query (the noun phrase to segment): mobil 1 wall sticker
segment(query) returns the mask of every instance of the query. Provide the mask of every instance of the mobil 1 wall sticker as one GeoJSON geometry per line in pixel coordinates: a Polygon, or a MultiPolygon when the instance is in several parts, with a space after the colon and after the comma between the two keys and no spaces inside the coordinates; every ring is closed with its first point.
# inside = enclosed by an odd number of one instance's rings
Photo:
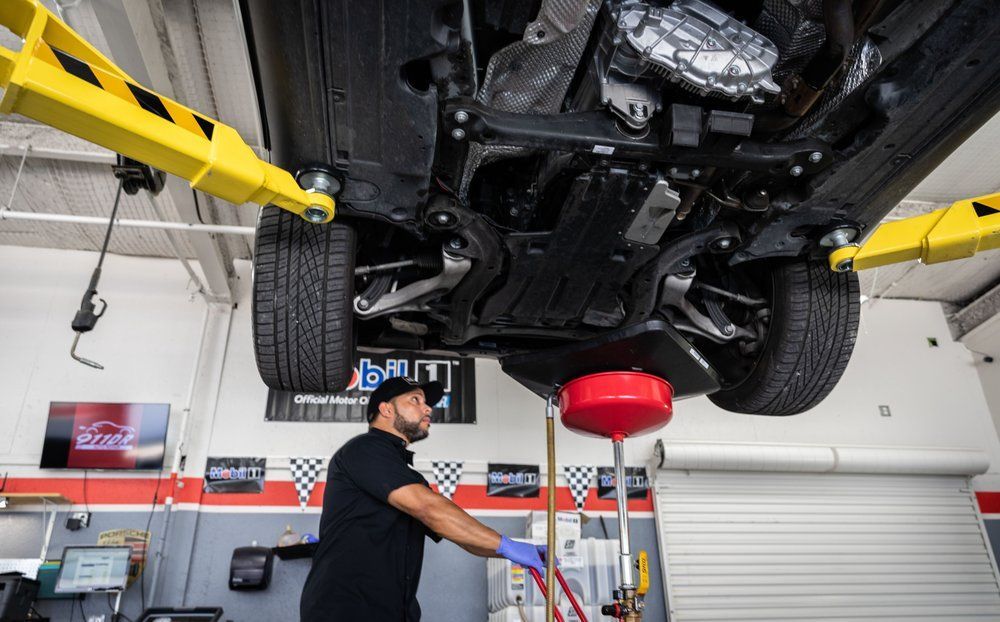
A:
{"type": "Polygon", "coordinates": [[[366,412],[370,394],[388,377],[405,376],[422,383],[436,381],[441,383],[445,392],[440,402],[435,405],[431,417],[433,423],[476,423],[474,360],[460,357],[402,351],[375,353],[361,351],[356,354],[353,376],[346,390],[336,393],[304,393],[269,390],[264,420],[273,421],[363,423],[367,421],[366,412]]]}
{"type": "Polygon", "coordinates": [[[207,493],[260,493],[264,490],[266,470],[266,459],[250,457],[208,457],[206,463],[203,490],[207,493]]]}

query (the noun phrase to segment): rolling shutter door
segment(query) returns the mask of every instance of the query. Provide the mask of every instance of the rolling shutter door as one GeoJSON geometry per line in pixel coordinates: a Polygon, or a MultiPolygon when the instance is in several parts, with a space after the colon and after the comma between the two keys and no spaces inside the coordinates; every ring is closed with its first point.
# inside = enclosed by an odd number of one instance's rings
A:
{"type": "Polygon", "coordinates": [[[994,563],[967,476],[840,473],[681,470],[656,471],[655,501],[666,598],[672,622],[705,621],[781,621],[1000,620],[1000,595],[994,563]]]}

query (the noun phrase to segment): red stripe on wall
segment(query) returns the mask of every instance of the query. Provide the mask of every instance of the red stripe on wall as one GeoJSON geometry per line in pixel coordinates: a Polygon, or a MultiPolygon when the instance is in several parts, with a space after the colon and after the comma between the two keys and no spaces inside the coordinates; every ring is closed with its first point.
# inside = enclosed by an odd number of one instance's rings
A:
{"type": "MultiPolygon", "coordinates": [[[[177,489],[175,499],[176,503],[194,503],[209,506],[248,506],[269,507],[298,506],[298,497],[292,481],[266,481],[263,493],[206,493],[202,491],[203,480],[199,478],[183,478],[183,487],[177,489]]],[[[86,502],[93,505],[151,504],[157,489],[157,478],[102,478],[88,477],[86,484],[86,502]]],[[[458,485],[454,498],[456,504],[470,510],[546,510],[546,487],[541,487],[539,497],[533,498],[490,497],[486,493],[486,485],[458,485]]],[[[4,491],[14,493],[58,493],[77,504],[84,504],[84,480],[80,478],[10,478],[4,491]]],[[[614,500],[598,499],[596,487],[590,489],[584,510],[599,511],[613,511],[617,508],[614,500]]],[[[569,487],[558,487],[556,497],[557,509],[572,511],[575,507],[569,487]]],[[[646,498],[629,500],[629,509],[635,511],[653,511],[652,501],[648,492],[646,498]]],[[[325,483],[318,481],[309,500],[308,507],[321,507],[325,483]]],[[[170,479],[161,478],[156,501],[161,505],[169,493],[170,479]]]]}
{"type": "Polygon", "coordinates": [[[986,514],[996,514],[1000,513],[1000,492],[986,491],[977,491],[976,496],[981,513],[986,514]]]}
{"type": "MultiPolygon", "coordinates": [[[[183,487],[176,490],[175,502],[192,503],[210,506],[248,506],[277,507],[298,505],[297,493],[291,481],[266,481],[263,494],[242,493],[224,494],[202,493],[202,478],[183,478],[183,487]]],[[[88,477],[86,484],[86,502],[96,505],[151,504],[158,485],[156,478],[126,478],[88,477]]],[[[462,507],[471,510],[544,510],[546,505],[546,489],[542,486],[539,497],[526,499],[486,496],[486,485],[458,485],[453,501],[462,507]]],[[[84,504],[84,478],[9,478],[4,492],[17,493],[58,493],[77,504],[84,504]]],[[[977,491],[976,496],[980,510],[983,514],[1000,514],[1000,491],[977,491]]],[[[615,501],[598,499],[596,488],[590,488],[585,509],[593,511],[612,511],[616,509],[615,501]]],[[[573,511],[574,504],[568,487],[559,487],[557,491],[557,509],[573,511]]],[[[647,492],[647,498],[631,500],[629,506],[633,511],[653,511],[652,500],[647,492]]],[[[309,502],[309,507],[321,507],[325,483],[318,481],[309,502]]],[[[158,503],[162,504],[169,493],[170,479],[165,477],[159,480],[158,503]]]]}

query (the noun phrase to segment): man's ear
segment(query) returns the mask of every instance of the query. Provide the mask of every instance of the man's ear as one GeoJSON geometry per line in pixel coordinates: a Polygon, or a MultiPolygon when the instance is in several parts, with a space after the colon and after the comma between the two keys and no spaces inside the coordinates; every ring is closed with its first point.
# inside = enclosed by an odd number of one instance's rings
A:
{"type": "Polygon", "coordinates": [[[392,417],[394,414],[393,405],[389,402],[383,402],[379,404],[378,411],[378,416],[385,416],[392,417]]]}

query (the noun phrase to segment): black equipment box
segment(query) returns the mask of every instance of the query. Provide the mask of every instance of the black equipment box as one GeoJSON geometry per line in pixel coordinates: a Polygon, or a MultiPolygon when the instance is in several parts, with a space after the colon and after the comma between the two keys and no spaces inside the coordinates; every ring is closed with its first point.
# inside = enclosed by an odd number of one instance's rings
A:
{"type": "Polygon", "coordinates": [[[218,622],[224,613],[222,607],[205,607],[183,608],[158,607],[146,609],[135,622],[218,622]]]}
{"type": "Polygon", "coordinates": [[[230,567],[229,586],[230,590],[262,590],[267,588],[271,577],[273,562],[273,551],[267,547],[240,547],[234,549],[230,567]]]}
{"type": "Polygon", "coordinates": [[[41,584],[37,581],[23,576],[18,573],[0,575],[0,622],[21,622],[29,619],[31,608],[35,601],[41,584]]]}

